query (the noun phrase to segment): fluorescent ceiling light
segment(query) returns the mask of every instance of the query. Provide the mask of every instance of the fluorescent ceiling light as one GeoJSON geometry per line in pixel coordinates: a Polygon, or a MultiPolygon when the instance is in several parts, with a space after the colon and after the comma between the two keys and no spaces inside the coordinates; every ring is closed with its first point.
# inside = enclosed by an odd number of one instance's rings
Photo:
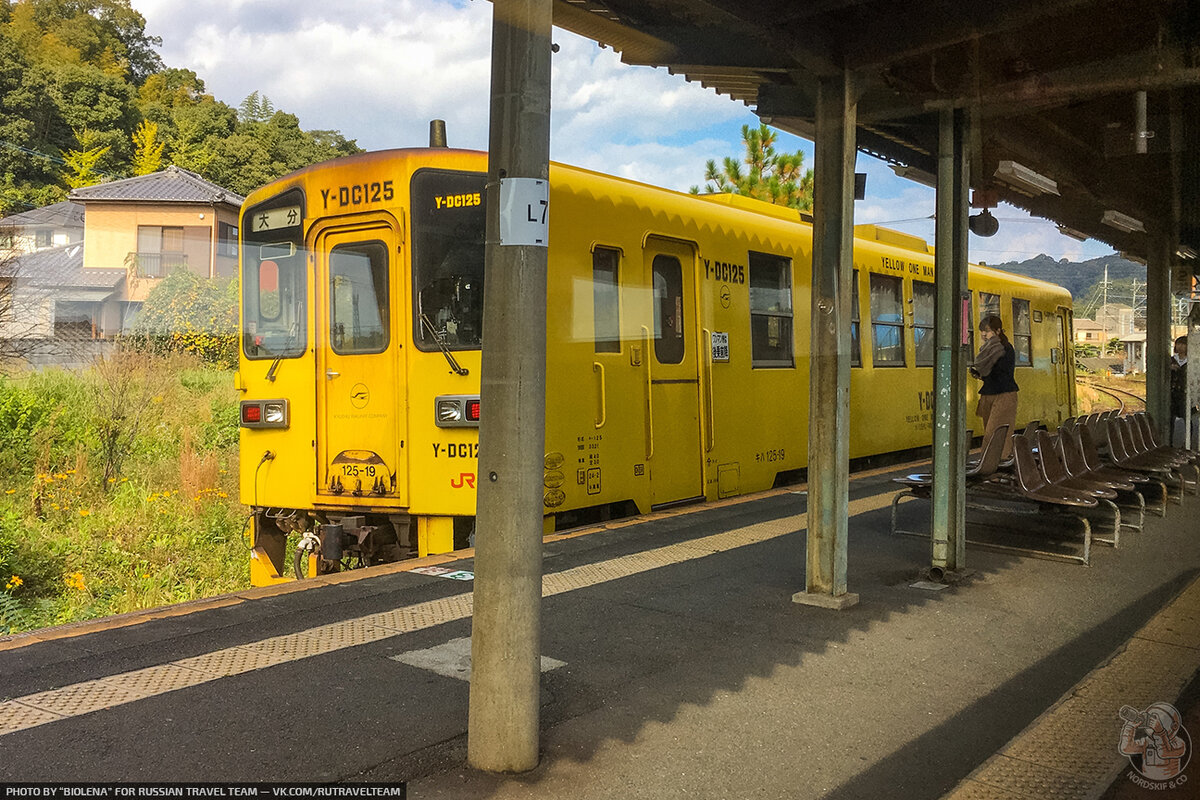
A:
{"type": "Polygon", "coordinates": [[[1181,245],[1176,252],[1177,256],[1183,259],[1195,259],[1198,255],[1197,251],[1191,247],[1186,245],[1181,245]]]}
{"type": "Polygon", "coordinates": [[[1091,237],[1075,229],[1060,224],[1056,226],[1060,233],[1073,239],[1080,241],[1086,241],[1091,237]]]}
{"type": "Polygon", "coordinates": [[[994,176],[1011,187],[1028,192],[1034,195],[1049,194],[1059,195],[1057,182],[1036,172],[1031,169],[1011,160],[1000,160],[994,176]]]}
{"type": "Polygon", "coordinates": [[[895,174],[900,177],[908,179],[931,188],[936,188],[936,176],[930,173],[911,166],[897,165],[889,165],[895,174]]]}
{"type": "Polygon", "coordinates": [[[1103,215],[1101,221],[1103,223],[1126,233],[1137,232],[1145,232],[1144,224],[1139,220],[1114,210],[1106,210],[1103,215]]]}

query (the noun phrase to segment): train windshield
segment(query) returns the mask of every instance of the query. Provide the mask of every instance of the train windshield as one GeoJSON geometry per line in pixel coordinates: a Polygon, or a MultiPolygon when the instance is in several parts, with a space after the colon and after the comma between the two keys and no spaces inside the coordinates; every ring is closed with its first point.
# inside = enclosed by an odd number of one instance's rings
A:
{"type": "Polygon", "coordinates": [[[414,313],[414,340],[421,350],[432,351],[444,348],[453,350],[478,349],[482,340],[485,215],[483,201],[486,175],[482,173],[425,169],[417,172],[412,181],[412,201],[414,313]]]}
{"type": "Polygon", "coordinates": [[[241,238],[242,263],[243,349],[248,359],[289,358],[301,356],[306,348],[306,318],[307,256],[303,243],[303,195],[298,191],[291,191],[260,204],[243,216],[241,238]]]}

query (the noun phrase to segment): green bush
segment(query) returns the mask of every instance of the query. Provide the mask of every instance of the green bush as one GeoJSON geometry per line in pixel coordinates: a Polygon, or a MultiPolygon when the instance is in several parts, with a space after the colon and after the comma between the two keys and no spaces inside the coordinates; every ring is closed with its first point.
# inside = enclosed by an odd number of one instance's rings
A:
{"type": "Polygon", "coordinates": [[[231,369],[236,367],[238,354],[238,305],[239,283],[237,279],[213,280],[181,268],[171,271],[149,294],[132,326],[132,331],[124,340],[127,345],[140,352],[162,355],[173,353],[192,353],[208,364],[231,369]]]}

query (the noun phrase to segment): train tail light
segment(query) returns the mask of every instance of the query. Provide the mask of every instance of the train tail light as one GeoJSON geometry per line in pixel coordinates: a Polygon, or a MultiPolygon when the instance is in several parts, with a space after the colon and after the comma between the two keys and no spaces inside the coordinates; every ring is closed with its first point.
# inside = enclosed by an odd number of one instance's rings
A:
{"type": "Polygon", "coordinates": [[[283,399],[267,400],[242,401],[240,408],[240,423],[242,427],[253,428],[289,428],[289,410],[288,401],[283,399]]]}
{"type": "Polygon", "coordinates": [[[435,423],[440,427],[478,427],[480,416],[480,400],[478,395],[451,395],[449,396],[440,396],[435,399],[435,423]]]}

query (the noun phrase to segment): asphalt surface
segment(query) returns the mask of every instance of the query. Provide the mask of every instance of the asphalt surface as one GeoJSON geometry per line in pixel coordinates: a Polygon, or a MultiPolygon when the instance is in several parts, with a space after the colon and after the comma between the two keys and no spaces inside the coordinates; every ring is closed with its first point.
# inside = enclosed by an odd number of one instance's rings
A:
{"type": "MultiPolygon", "coordinates": [[[[798,605],[790,597],[804,586],[804,555],[803,494],[783,493],[730,506],[703,509],[546,544],[544,570],[547,575],[770,520],[795,522],[788,534],[547,597],[543,602],[542,653],[565,664],[542,674],[542,763],[524,776],[493,776],[465,766],[468,684],[392,658],[470,636],[470,618],[215,680],[0,736],[0,781],[408,781],[410,798],[587,797],[937,798],[949,790],[1096,666],[1200,573],[1200,497],[1170,507],[1167,519],[1147,518],[1146,531],[1122,534],[1119,550],[1095,545],[1090,567],[970,548],[968,580],[940,592],[911,587],[929,561],[928,541],[889,535],[887,504],[850,519],[849,584],[861,603],[842,612],[798,605]]],[[[329,585],[128,626],[0,650],[0,701],[470,591],[470,583],[406,572],[329,585]]],[[[853,480],[852,499],[894,493],[887,474],[853,480]]],[[[916,528],[929,506],[916,502],[904,505],[904,521],[916,528]]]]}

